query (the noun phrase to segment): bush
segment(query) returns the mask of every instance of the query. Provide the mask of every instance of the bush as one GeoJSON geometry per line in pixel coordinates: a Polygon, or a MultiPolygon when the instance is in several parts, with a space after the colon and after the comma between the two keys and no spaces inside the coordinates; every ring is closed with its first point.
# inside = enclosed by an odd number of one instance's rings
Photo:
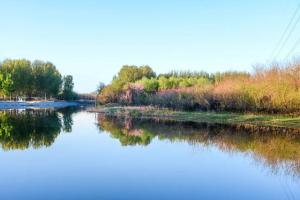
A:
{"type": "Polygon", "coordinates": [[[158,80],[153,78],[149,79],[145,77],[141,80],[141,84],[143,85],[143,89],[147,92],[150,93],[155,92],[157,91],[159,87],[159,83],[158,80]]]}

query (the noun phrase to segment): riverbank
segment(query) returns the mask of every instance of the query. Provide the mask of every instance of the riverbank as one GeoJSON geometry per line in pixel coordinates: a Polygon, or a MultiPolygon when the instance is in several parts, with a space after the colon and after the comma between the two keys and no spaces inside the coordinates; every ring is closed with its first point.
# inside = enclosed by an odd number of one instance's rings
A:
{"type": "Polygon", "coordinates": [[[101,113],[106,115],[119,116],[126,116],[146,118],[171,119],[172,120],[185,122],[211,123],[223,124],[240,125],[251,125],[267,127],[292,128],[300,129],[300,116],[275,115],[259,114],[250,114],[222,112],[196,112],[178,111],[174,111],[166,109],[159,109],[152,107],[101,107],[97,108],[93,108],[89,110],[90,112],[101,113]]]}
{"type": "Polygon", "coordinates": [[[51,108],[61,108],[73,106],[78,106],[82,104],[78,102],[59,101],[27,101],[23,102],[9,101],[0,101],[0,110],[15,109],[32,109],[51,108]]]}

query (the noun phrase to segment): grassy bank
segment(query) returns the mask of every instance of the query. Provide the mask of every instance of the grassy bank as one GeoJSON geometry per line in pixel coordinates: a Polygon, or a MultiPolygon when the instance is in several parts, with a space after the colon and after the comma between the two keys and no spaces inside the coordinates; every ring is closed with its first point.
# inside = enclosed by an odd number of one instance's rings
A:
{"type": "Polygon", "coordinates": [[[244,125],[254,125],[266,127],[296,128],[296,129],[300,128],[300,116],[274,115],[250,114],[233,113],[225,112],[194,112],[178,111],[174,111],[166,109],[158,109],[151,107],[100,107],[89,110],[92,112],[96,112],[116,116],[128,116],[137,117],[169,119],[177,121],[197,122],[202,123],[216,123],[221,124],[244,125]]]}

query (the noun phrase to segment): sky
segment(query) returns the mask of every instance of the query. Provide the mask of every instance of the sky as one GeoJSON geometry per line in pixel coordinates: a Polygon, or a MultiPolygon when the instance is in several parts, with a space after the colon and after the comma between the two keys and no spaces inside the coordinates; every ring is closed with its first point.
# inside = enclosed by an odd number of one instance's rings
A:
{"type": "MultiPolygon", "coordinates": [[[[99,82],[109,83],[113,77],[123,65],[150,65],[158,74],[176,70],[206,71],[211,72],[231,70],[251,71],[256,64],[270,62],[274,59],[282,60],[300,37],[300,23],[296,28],[292,36],[280,55],[274,58],[272,53],[292,16],[300,2],[299,0],[254,0],[248,1],[226,0],[153,0],[149,1],[133,0],[120,1],[122,0],[53,0],[49,1],[33,0],[0,0],[0,61],[9,58],[25,58],[31,60],[39,59],[53,62],[63,75],[73,75],[76,92],[91,92],[95,90],[99,82]]],[[[296,56],[300,54],[300,44],[291,56],[296,56]]]]}

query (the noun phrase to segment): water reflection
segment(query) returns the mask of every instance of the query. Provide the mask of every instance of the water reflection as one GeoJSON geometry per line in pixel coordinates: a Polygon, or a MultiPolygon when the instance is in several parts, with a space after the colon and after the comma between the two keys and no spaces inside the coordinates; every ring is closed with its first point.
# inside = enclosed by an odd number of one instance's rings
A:
{"type": "Polygon", "coordinates": [[[118,139],[122,145],[146,145],[150,144],[151,140],[156,137],[160,140],[167,140],[172,142],[179,141],[183,141],[193,145],[200,145],[209,147],[214,146],[223,151],[230,152],[237,152],[252,156],[257,163],[267,166],[273,173],[277,173],[281,172],[300,178],[300,137],[299,130],[291,129],[264,129],[256,127],[236,127],[220,125],[215,125],[191,123],[181,123],[169,121],[142,119],[121,118],[109,117],[98,114],[98,126],[103,130],[110,133],[111,137],[118,139]]]}
{"type": "Polygon", "coordinates": [[[0,111],[0,144],[3,150],[13,150],[17,149],[22,150],[32,147],[34,148],[47,147],[54,143],[54,142],[57,137],[62,131],[67,132],[71,132],[73,123],[72,118],[72,114],[78,110],[73,107],[57,110],[18,110],[0,111]]]}

